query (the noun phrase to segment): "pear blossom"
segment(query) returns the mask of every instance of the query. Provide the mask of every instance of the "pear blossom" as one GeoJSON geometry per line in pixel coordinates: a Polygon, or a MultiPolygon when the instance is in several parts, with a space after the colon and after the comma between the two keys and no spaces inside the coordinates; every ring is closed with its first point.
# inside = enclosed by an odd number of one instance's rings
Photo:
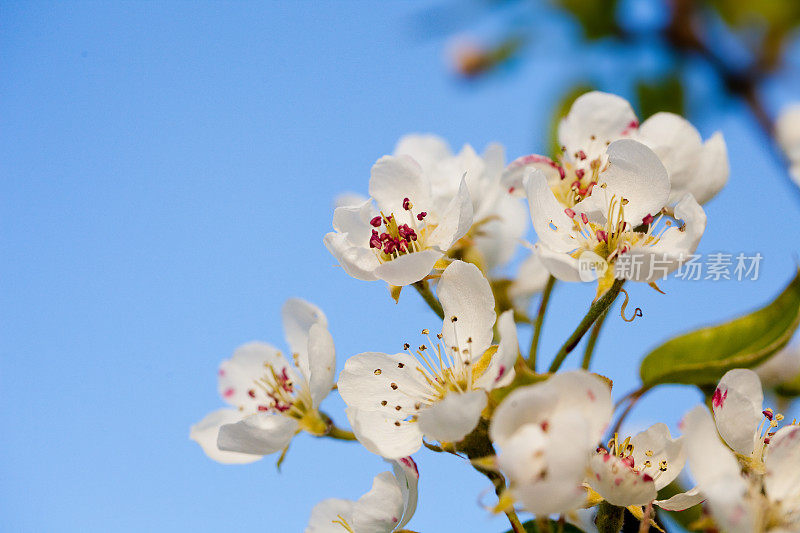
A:
{"type": "Polygon", "coordinates": [[[671,113],[657,113],[640,125],[631,105],[624,99],[612,94],[595,91],[584,94],[576,99],[567,115],[559,124],[558,137],[562,150],[558,160],[535,154],[521,157],[510,163],[505,172],[502,182],[513,192],[522,193],[523,178],[529,169],[536,168],[544,173],[555,196],[566,208],[571,208],[592,193],[594,187],[602,181],[599,177],[606,165],[609,155],[605,149],[615,141],[622,139],[636,140],[649,146],[657,155],[665,167],[671,187],[664,204],[656,209],[679,202],[686,194],[692,194],[699,203],[706,203],[726,184],[729,173],[726,144],[719,131],[704,143],[696,129],[682,117],[671,113]]]}
{"type": "Polygon", "coordinates": [[[587,483],[607,501],[613,505],[625,507],[646,505],[652,503],[668,510],[682,510],[699,503],[704,499],[696,489],[676,495],[666,500],[656,500],[657,492],[676,479],[686,463],[686,452],[681,437],[673,439],[666,424],[658,423],[632,437],[620,442],[616,434],[608,444],[607,448],[598,448],[597,453],[590,459],[590,473],[587,483]]]}
{"type": "Polygon", "coordinates": [[[475,428],[487,403],[487,392],[508,383],[513,377],[513,367],[519,352],[512,312],[508,310],[497,319],[494,299],[489,283],[475,265],[455,260],[443,271],[437,290],[444,312],[443,330],[434,343],[427,328],[421,331],[429,341],[414,351],[409,343],[404,344],[404,352],[392,355],[374,352],[363,353],[348,359],[338,381],[338,391],[348,406],[346,412],[356,437],[367,449],[388,459],[410,455],[422,447],[423,436],[443,442],[458,442],[475,428]],[[496,320],[501,340],[499,346],[492,346],[493,328],[496,320]]]}
{"type": "Polygon", "coordinates": [[[800,187],[800,103],[795,103],[786,107],[780,114],[775,125],[776,137],[790,164],[790,172],[793,179],[800,187]]]}
{"type": "Polygon", "coordinates": [[[507,263],[515,253],[517,246],[527,230],[528,217],[519,199],[509,195],[501,180],[505,162],[504,148],[497,143],[490,144],[480,156],[469,144],[465,144],[457,154],[453,153],[445,140],[435,135],[412,134],[402,137],[394,150],[394,156],[407,155],[416,160],[430,179],[434,201],[442,210],[458,192],[462,178],[467,186],[473,209],[473,223],[469,232],[451,248],[448,255],[478,264],[485,273],[507,263]]]}
{"type": "Polygon", "coordinates": [[[313,509],[305,533],[389,533],[402,529],[411,519],[417,506],[419,473],[415,462],[409,457],[404,457],[392,462],[393,472],[382,472],[374,478],[371,490],[356,501],[340,499],[327,499],[317,504],[313,509]]]}
{"type": "Polygon", "coordinates": [[[686,415],[682,424],[685,435],[690,468],[718,526],[725,532],[788,532],[800,530],[800,427],[793,423],[777,430],[784,417],[768,408],[762,410],[763,393],[757,374],[749,369],[735,369],[726,373],[720,381],[712,397],[713,419],[705,406],[698,406],[686,415]]]}
{"type": "Polygon", "coordinates": [[[590,458],[610,421],[613,410],[609,385],[600,378],[583,370],[559,373],[540,383],[516,389],[507,396],[494,412],[489,430],[490,437],[500,450],[497,456],[497,464],[510,482],[510,494],[523,510],[539,515],[568,512],[584,505],[587,495],[584,483],[590,458]]]}
{"type": "Polygon", "coordinates": [[[201,445],[206,454],[214,460],[224,463],[247,463],[286,448],[295,434],[302,430],[318,435],[326,431],[327,425],[317,408],[333,388],[335,362],[335,350],[324,313],[315,305],[300,299],[293,298],[286,301],[282,310],[284,331],[296,368],[292,366],[278,349],[267,343],[251,342],[238,347],[231,358],[221,363],[218,373],[218,388],[221,398],[232,407],[212,412],[191,429],[190,437],[201,445]]]}
{"type": "Polygon", "coordinates": [[[466,183],[460,183],[456,191],[443,206],[434,200],[431,181],[418,162],[406,155],[381,157],[372,167],[369,189],[371,198],[358,205],[346,205],[335,208],[333,219],[333,230],[324,237],[325,245],[346,272],[357,279],[372,281],[380,279],[394,286],[404,286],[424,279],[453,244],[465,235],[472,225],[473,216],[472,205],[466,183]]]}
{"type": "Polygon", "coordinates": [[[689,193],[674,207],[674,220],[683,220],[682,226],[674,227],[672,220],[654,217],[668,200],[670,188],[666,170],[652,150],[637,141],[623,139],[611,143],[607,149],[607,160],[596,178],[598,184],[591,195],[566,208],[554,194],[543,172],[531,168],[526,179],[526,188],[534,228],[540,240],[536,245],[542,261],[551,274],[564,281],[590,281],[602,277],[600,289],[609,284],[612,276],[651,283],[675,269],[695,250],[705,229],[706,219],[704,211],[689,193]],[[618,273],[610,267],[624,255],[630,271],[618,273]]]}
{"type": "MultiPolygon", "coordinates": [[[[689,465],[719,530],[725,533],[787,533],[800,531],[800,426],[790,425],[782,428],[769,437],[763,449],[758,469],[748,468],[742,473],[741,458],[721,442],[718,435],[719,420],[716,425],[706,406],[698,406],[687,414],[683,422],[687,443],[689,465]]],[[[738,392],[729,392],[730,397],[724,401],[744,407],[738,392]]],[[[749,414],[749,408],[742,409],[749,414]]]]}

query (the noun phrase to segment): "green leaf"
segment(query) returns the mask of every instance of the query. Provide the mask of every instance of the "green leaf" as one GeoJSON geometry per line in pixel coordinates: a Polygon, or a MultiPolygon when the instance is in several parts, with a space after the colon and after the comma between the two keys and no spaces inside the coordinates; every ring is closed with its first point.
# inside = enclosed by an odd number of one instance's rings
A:
{"type": "Polygon", "coordinates": [[[640,374],[645,389],[663,383],[715,385],[725,372],[734,368],[748,368],[759,364],[788,343],[800,321],[800,270],[789,285],[768,305],[756,311],[720,325],[703,328],[669,340],[648,354],[641,363],[640,374]]]}
{"type": "Polygon", "coordinates": [[[684,106],[683,87],[679,78],[675,75],[671,75],[655,82],[651,83],[643,81],[638,81],[636,89],[639,105],[639,115],[643,120],[658,112],[670,112],[680,115],[684,115],[684,106]]]}
{"type": "MultiPolygon", "coordinates": [[[[549,532],[552,533],[563,531],[563,533],[583,533],[582,530],[568,523],[563,524],[563,528],[557,521],[552,520],[548,520],[549,524],[549,532]]],[[[535,519],[531,519],[522,524],[526,533],[547,533],[547,530],[540,529],[537,524],[535,519]]],[[[509,530],[505,533],[514,533],[513,530],[509,530]]]]}
{"type": "Polygon", "coordinates": [[[800,375],[797,375],[792,379],[775,387],[775,392],[780,396],[787,398],[794,398],[800,396],[800,375]]]}
{"type": "Polygon", "coordinates": [[[588,40],[598,39],[604,37],[615,34],[617,30],[616,17],[617,0],[556,0],[559,5],[574,15],[580,23],[583,28],[585,36],[588,40]]]}

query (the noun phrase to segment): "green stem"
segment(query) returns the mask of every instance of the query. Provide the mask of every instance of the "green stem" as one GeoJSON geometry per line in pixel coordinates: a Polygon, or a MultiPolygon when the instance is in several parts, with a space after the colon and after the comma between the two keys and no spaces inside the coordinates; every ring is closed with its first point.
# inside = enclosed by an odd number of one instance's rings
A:
{"type": "Polygon", "coordinates": [[[355,441],[356,438],[353,432],[346,430],[340,428],[334,425],[331,425],[325,436],[331,438],[339,440],[350,441],[355,441]]]}
{"type": "Polygon", "coordinates": [[[444,319],[444,312],[441,304],[430,288],[427,281],[421,280],[413,284],[414,287],[422,297],[423,299],[428,305],[440,318],[444,319]]]}
{"type": "Polygon", "coordinates": [[[540,335],[551,292],[555,284],[556,278],[551,275],[549,278],[543,291],[537,315],[534,324],[533,334],[530,347],[528,359],[528,366],[535,371],[536,367],[536,357],[540,335]]]}
{"type": "Polygon", "coordinates": [[[567,340],[556,355],[549,369],[549,372],[556,372],[560,367],[566,357],[577,345],[581,339],[598,318],[612,305],[621,290],[625,280],[621,279],[616,279],[610,289],[592,304],[586,315],[569,338],[567,340]]]}
{"type": "Polygon", "coordinates": [[[588,370],[597,340],[604,321],[608,314],[608,309],[600,315],[600,316],[594,324],[584,352],[582,364],[582,369],[588,370]]]}

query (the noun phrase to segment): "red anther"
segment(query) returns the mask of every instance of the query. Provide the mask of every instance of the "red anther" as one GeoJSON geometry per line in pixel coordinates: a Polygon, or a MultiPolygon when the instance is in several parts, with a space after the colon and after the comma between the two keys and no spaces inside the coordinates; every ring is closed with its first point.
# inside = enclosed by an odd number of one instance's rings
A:
{"type": "Polygon", "coordinates": [[[575,173],[578,178],[581,179],[584,177],[585,173],[585,169],[577,169],[575,173]]]}
{"type": "Polygon", "coordinates": [[[372,218],[370,222],[371,226],[376,227],[376,228],[381,226],[382,222],[382,218],[379,216],[375,216],[377,217],[372,218]]]}
{"type": "Polygon", "coordinates": [[[588,221],[588,217],[585,213],[581,213],[581,219],[584,224],[588,224],[589,220],[588,221]]]}
{"type": "Polygon", "coordinates": [[[652,223],[654,219],[654,217],[650,214],[649,214],[644,217],[643,216],[642,222],[643,224],[648,225],[652,223]]]}
{"type": "Polygon", "coordinates": [[[427,212],[423,212],[420,212],[416,217],[418,221],[422,221],[427,215],[427,212]]]}
{"type": "Polygon", "coordinates": [[[542,431],[547,432],[549,428],[549,423],[547,420],[540,422],[540,426],[542,430],[542,431]]]}
{"type": "Polygon", "coordinates": [[[510,194],[514,192],[516,188],[512,186],[510,187],[509,187],[508,191],[510,194]]]}
{"type": "Polygon", "coordinates": [[[608,238],[608,233],[603,230],[598,229],[597,231],[596,229],[596,236],[598,240],[603,242],[607,242],[608,238]]]}
{"type": "Polygon", "coordinates": [[[565,210],[565,214],[569,217],[573,219],[576,215],[575,211],[570,208],[566,208],[565,210]]]}
{"type": "Polygon", "coordinates": [[[412,205],[409,198],[404,198],[403,203],[403,209],[408,210],[412,209],[412,205]]]}
{"type": "Polygon", "coordinates": [[[768,437],[764,439],[764,443],[767,444],[771,443],[770,442],[770,438],[768,437]]]}
{"type": "Polygon", "coordinates": [[[253,389],[249,389],[251,390],[248,390],[248,396],[252,398],[255,398],[255,391],[253,389]]]}
{"type": "Polygon", "coordinates": [[[566,171],[565,170],[562,166],[558,165],[556,166],[557,170],[559,171],[560,179],[565,179],[566,175],[566,171]]]}
{"type": "Polygon", "coordinates": [[[653,479],[649,474],[645,473],[642,475],[642,479],[646,482],[652,482],[653,480],[653,479]]]}
{"type": "Polygon", "coordinates": [[[623,463],[631,468],[633,468],[635,462],[633,456],[627,456],[621,459],[623,463]]]}
{"type": "Polygon", "coordinates": [[[638,128],[639,124],[637,120],[633,120],[628,124],[628,128],[629,128],[633,129],[638,128]]]}
{"type": "Polygon", "coordinates": [[[726,389],[723,395],[722,391],[718,387],[714,393],[712,397],[712,403],[714,407],[722,407],[727,397],[728,392],[726,389]]]}
{"type": "Polygon", "coordinates": [[[577,188],[579,189],[581,185],[580,181],[576,180],[571,184],[571,188],[577,188]]]}
{"type": "Polygon", "coordinates": [[[258,411],[268,411],[269,409],[269,407],[268,406],[260,405],[257,408],[258,411]]]}
{"type": "Polygon", "coordinates": [[[607,454],[608,452],[604,447],[600,446],[598,446],[596,450],[597,453],[607,454]]]}
{"type": "Polygon", "coordinates": [[[382,245],[381,239],[376,230],[372,230],[372,235],[369,242],[370,246],[370,248],[373,248],[380,249],[382,245]]]}
{"type": "Polygon", "coordinates": [[[578,158],[581,160],[585,160],[587,159],[587,155],[586,154],[583,150],[579,150],[577,153],[578,158]]]}
{"type": "Polygon", "coordinates": [[[767,409],[767,410],[762,411],[762,413],[768,420],[772,421],[774,416],[773,412],[771,410],[767,409]]]}

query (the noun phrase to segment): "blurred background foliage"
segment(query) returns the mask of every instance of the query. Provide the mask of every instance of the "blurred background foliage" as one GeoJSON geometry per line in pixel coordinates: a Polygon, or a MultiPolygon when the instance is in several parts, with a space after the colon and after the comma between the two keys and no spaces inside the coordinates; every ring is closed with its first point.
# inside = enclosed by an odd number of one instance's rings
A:
{"type": "MultiPolygon", "coordinates": [[[[790,72],[789,83],[796,83],[797,69],[787,61],[788,51],[797,39],[800,22],[800,2],[792,0],[483,0],[473,4],[471,21],[475,22],[481,12],[488,18],[494,11],[516,5],[515,15],[497,30],[490,44],[455,44],[451,56],[454,73],[470,82],[489,76],[516,61],[524,61],[527,46],[536,43],[540,33],[538,14],[545,10],[559,11],[579,24],[584,52],[591,53],[592,48],[616,52],[647,47],[656,47],[665,57],[656,70],[631,71],[625,53],[603,53],[604,68],[620,69],[626,77],[631,76],[633,102],[641,121],[658,111],[669,111],[690,117],[694,96],[686,80],[689,67],[699,62],[712,71],[723,93],[721,98],[730,98],[745,105],[765,134],[772,137],[775,110],[767,109],[761,91],[772,82],[776,74],[790,72]]],[[[600,89],[588,73],[566,90],[552,118],[550,137],[554,139],[557,122],[577,95],[591,89],[600,89]]],[[[434,20],[464,21],[463,5],[443,3],[434,20]]],[[[800,95],[800,87],[790,87],[788,91],[800,95]]],[[[457,23],[440,25],[446,27],[457,27],[457,23]]],[[[430,22],[430,12],[423,17],[430,22]]]]}

